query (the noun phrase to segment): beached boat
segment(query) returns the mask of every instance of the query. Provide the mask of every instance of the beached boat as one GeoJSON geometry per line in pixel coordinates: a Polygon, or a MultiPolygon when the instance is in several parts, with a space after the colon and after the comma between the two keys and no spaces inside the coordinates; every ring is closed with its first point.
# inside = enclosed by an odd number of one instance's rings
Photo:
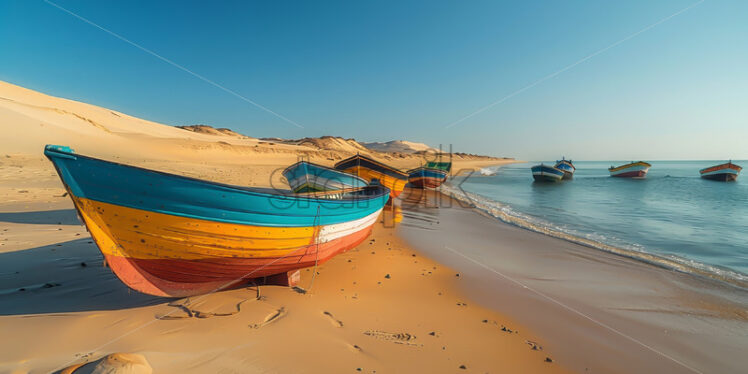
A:
{"type": "Polygon", "coordinates": [[[608,169],[610,173],[611,177],[630,178],[644,178],[652,165],[644,161],[633,162],[626,164],[618,166],[612,166],[608,169]]]}
{"type": "Polygon", "coordinates": [[[700,170],[701,178],[718,181],[735,181],[743,168],[729,161],[728,163],[721,164],[706,168],[700,170]]]}
{"type": "Polygon", "coordinates": [[[554,167],[558,169],[563,171],[564,175],[563,174],[563,179],[572,179],[574,173],[576,169],[571,160],[566,160],[565,157],[562,157],[562,160],[557,161],[554,167]]]}
{"type": "Polygon", "coordinates": [[[423,166],[408,171],[409,176],[408,180],[412,186],[419,188],[437,188],[446,180],[448,173],[447,171],[440,169],[423,166]]]}
{"type": "Polygon", "coordinates": [[[283,174],[292,190],[297,193],[332,191],[341,191],[364,188],[368,185],[367,181],[357,176],[330,168],[304,161],[300,161],[284,169],[283,174]]]}
{"type": "Polygon", "coordinates": [[[536,182],[554,182],[561,181],[564,175],[564,171],[552,166],[545,165],[541,163],[541,164],[531,167],[533,177],[536,182]]]}
{"type": "Polygon", "coordinates": [[[298,269],[313,266],[361,243],[369,234],[389,196],[389,189],[378,184],[334,198],[300,195],[288,191],[227,185],[120,164],[75,154],[69,147],[47,145],[44,153],[52,161],[76,208],[110,268],[129,288],[152,295],[174,297],[185,297],[244,285],[251,281],[293,284],[294,278],[298,279],[298,269]]]}
{"type": "Polygon", "coordinates": [[[408,174],[382,163],[360,154],[356,154],[335,164],[334,168],[338,170],[350,173],[360,177],[370,182],[376,178],[381,184],[390,189],[390,193],[392,197],[396,197],[400,195],[408,181],[408,174]]]}
{"type": "MultiPolygon", "coordinates": [[[[437,169],[445,171],[448,173],[451,171],[452,166],[452,162],[450,161],[443,162],[441,161],[429,161],[431,162],[427,162],[426,167],[429,168],[437,169]]],[[[451,154],[450,157],[451,159],[451,154]]]]}

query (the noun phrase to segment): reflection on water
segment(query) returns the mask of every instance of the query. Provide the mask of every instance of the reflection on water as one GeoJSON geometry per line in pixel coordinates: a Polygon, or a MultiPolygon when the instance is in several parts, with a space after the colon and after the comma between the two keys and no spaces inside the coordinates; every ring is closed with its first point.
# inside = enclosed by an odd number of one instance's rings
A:
{"type": "Polygon", "coordinates": [[[383,207],[383,223],[385,227],[392,227],[396,224],[401,222],[403,218],[402,208],[399,202],[391,200],[383,207]]]}
{"type": "Polygon", "coordinates": [[[404,226],[416,227],[428,230],[434,230],[433,226],[439,222],[439,207],[444,206],[445,203],[451,203],[452,200],[441,194],[433,190],[428,189],[406,188],[400,197],[399,203],[403,210],[401,210],[401,221],[403,216],[407,218],[402,224],[404,226]]]}

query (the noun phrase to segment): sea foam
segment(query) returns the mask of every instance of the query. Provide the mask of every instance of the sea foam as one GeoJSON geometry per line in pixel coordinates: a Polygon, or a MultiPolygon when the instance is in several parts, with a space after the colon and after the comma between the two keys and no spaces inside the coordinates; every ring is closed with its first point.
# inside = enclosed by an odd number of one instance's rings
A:
{"type": "Polygon", "coordinates": [[[465,191],[448,182],[442,185],[441,192],[455,199],[473,206],[477,209],[501,221],[518,227],[603,251],[633,259],[664,268],[718,280],[742,288],[748,288],[748,276],[734,271],[673,255],[661,255],[653,254],[641,245],[626,243],[622,243],[616,239],[593,233],[584,233],[528,215],[514,209],[510,206],[478,194],[465,191]],[[614,246],[611,242],[615,242],[614,246]]]}

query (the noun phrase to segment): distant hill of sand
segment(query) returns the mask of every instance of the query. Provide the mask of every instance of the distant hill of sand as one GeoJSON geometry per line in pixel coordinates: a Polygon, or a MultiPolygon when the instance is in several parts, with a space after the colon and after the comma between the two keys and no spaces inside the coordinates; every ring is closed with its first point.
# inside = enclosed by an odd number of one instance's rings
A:
{"type": "MultiPolygon", "coordinates": [[[[41,158],[44,144],[68,145],[79,153],[105,159],[110,159],[171,172],[190,174],[188,166],[199,164],[231,165],[238,168],[289,165],[301,158],[328,165],[358,153],[364,154],[402,169],[406,169],[423,164],[425,160],[424,151],[433,149],[424,144],[400,140],[382,143],[360,143],[355,140],[332,136],[291,140],[277,139],[258,139],[224,128],[215,128],[208,125],[172,126],[142,119],[109,109],[71,100],[51,96],[5,82],[0,82],[0,153],[7,155],[25,155],[41,158]]],[[[455,153],[455,165],[472,168],[505,162],[498,158],[455,153]]],[[[257,184],[252,181],[240,180],[244,184],[257,184]]],[[[226,182],[219,175],[210,177],[226,182]]]]}
{"type": "Polygon", "coordinates": [[[226,128],[215,128],[211,126],[207,125],[189,125],[187,126],[175,126],[178,128],[198,133],[213,135],[225,136],[229,136],[238,138],[243,139],[251,139],[251,137],[235,132],[233,130],[226,128]]]}
{"type": "Polygon", "coordinates": [[[392,140],[394,141],[382,142],[361,143],[363,146],[371,150],[382,152],[390,152],[411,153],[428,151],[431,152],[438,152],[439,150],[422,143],[413,142],[402,140],[392,140]]]}

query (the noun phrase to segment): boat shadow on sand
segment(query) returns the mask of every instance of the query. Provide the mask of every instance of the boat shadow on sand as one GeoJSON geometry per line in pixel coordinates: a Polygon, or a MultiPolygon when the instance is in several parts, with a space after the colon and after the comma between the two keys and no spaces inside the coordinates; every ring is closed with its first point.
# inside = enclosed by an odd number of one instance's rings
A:
{"type": "Polygon", "coordinates": [[[102,310],[115,310],[140,307],[168,302],[173,299],[150,296],[130,290],[103,264],[103,257],[90,238],[81,239],[12,252],[0,253],[0,315],[16,315],[62,313],[102,310]]]}
{"type": "Polygon", "coordinates": [[[47,224],[70,225],[80,225],[75,209],[58,209],[60,210],[40,211],[18,212],[0,212],[0,222],[5,222],[21,224],[47,224]]]}

